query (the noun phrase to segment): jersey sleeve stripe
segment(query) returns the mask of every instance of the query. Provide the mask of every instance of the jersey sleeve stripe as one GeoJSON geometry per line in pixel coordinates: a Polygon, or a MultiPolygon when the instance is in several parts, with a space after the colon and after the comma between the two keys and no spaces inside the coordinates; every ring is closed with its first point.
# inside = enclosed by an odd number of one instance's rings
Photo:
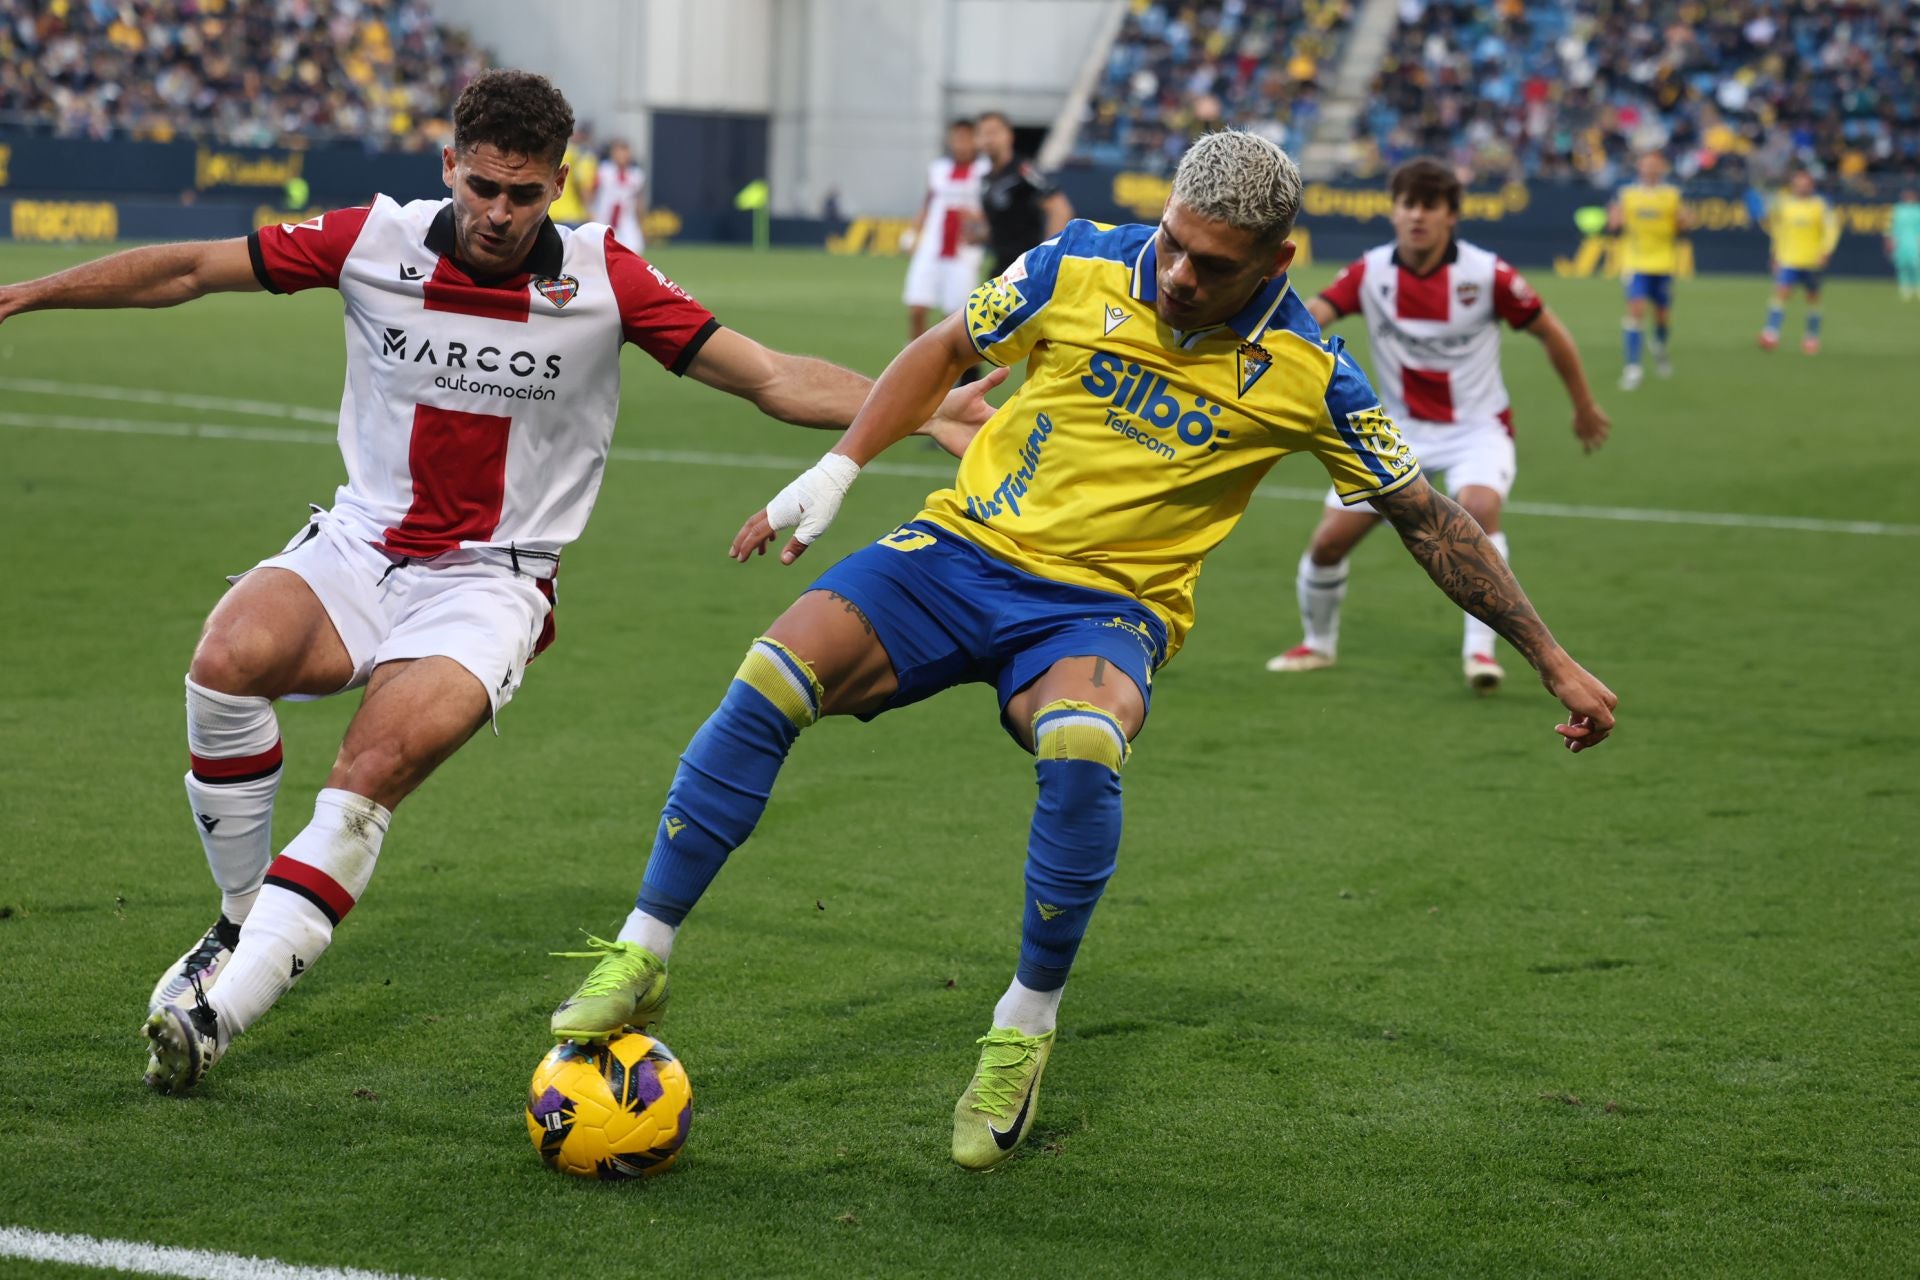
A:
{"type": "Polygon", "coordinates": [[[257,229],[248,235],[247,242],[251,267],[257,279],[268,293],[279,294],[283,292],[271,279],[266,266],[261,245],[261,233],[257,229]]]}
{"type": "Polygon", "coordinates": [[[709,338],[722,327],[718,320],[710,316],[684,346],[669,367],[669,372],[676,376],[684,376],[709,338]]]}

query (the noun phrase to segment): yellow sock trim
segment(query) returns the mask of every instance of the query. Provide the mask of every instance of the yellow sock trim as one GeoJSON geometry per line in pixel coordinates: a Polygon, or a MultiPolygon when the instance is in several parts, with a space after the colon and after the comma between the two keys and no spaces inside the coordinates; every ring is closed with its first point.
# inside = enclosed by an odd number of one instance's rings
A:
{"type": "Polygon", "coordinates": [[[1124,729],[1110,712],[1085,702],[1062,699],[1043,706],[1034,714],[1035,754],[1038,759],[1093,761],[1104,764],[1116,773],[1121,771],[1129,751],[1124,729]]]}
{"type": "Polygon", "coordinates": [[[757,639],[734,677],[761,693],[797,727],[806,728],[816,721],[824,695],[823,688],[808,665],[783,644],[764,636],[757,639]]]}

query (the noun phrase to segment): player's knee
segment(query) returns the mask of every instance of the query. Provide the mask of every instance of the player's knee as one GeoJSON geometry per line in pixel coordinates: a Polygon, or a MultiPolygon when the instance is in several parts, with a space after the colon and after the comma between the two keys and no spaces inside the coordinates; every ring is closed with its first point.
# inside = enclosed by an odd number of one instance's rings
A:
{"type": "Polygon", "coordinates": [[[1127,736],[1121,722],[1113,713],[1089,703],[1068,699],[1059,699],[1041,706],[1031,718],[1035,757],[1040,762],[1055,761],[1084,762],[1102,765],[1115,776],[1120,773],[1130,752],[1127,736]]]}
{"type": "Polygon", "coordinates": [[[1323,568],[1335,567],[1346,560],[1359,540],[1359,535],[1334,524],[1324,523],[1316,529],[1310,542],[1308,554],[1313,564],[1323,568]]]}
{"type": "Polygon", "coordinates": [[[260,628],[229,625],[208,629],[197,645],[189,667],[188,677],[202,687],[226,694],[272,696],[276,691],[265,687],[273,683],[277,660],[271,635],[260,628]]]}
{"type": "Polygon", "coordinates": [[[389,809],[393,808],[423,781],[432,768],[432,759],[399,740],[382,740],[363,744],[348,742],[342,748],[326,785],[367,797],[389,809]]]}
{"type": "Polygon", "coordinates": [[[811,726],[821,715],[825,697],[823,686],[810,665],[789,647],[768,636],[762,636],[753,643],[734,678],[756,691],[799,729],[811,726]]]}

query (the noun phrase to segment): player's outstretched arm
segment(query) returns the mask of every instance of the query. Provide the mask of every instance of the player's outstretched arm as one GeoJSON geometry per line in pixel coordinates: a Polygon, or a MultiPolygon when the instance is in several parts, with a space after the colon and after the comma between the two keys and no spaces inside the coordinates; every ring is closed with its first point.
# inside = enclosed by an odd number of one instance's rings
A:
{"type": "Polygon", "coordinates": [[[20,312],[57,309],[157,308],[177,305],[214,292],[258,291],[264,288],[254,272],[246,238],[149,246],[124,251],[36,280],[0,286],[0,321],[20,312]]]}
{"type": "Polygon", "coordinates": [[[1570,712],[1567,722],[1555,727],[1575,753],[1603,742],[1614,726],[1615,695],[1560,648],[1497,551],[1472,516],[1421,477],[1390,494],[1370,500],[1376,511],[1393,525],[1412,555],[1446,594],[1464,610],[1491,626],[1520,652],[1539,673],[1543,682],[1570,712]]]}
{"type": "Polygon", "coordinates": [[[1591,453],[1605,443],[1610,433],[1610,418],[1596,403],[1574,340],[1563,324],[1551,310],[1543,308],[1526,330],[1539,339],[1545,347],[1551,364],[1565,387],[1574,408],[1573,430],[1586,452],[1591,453]]]}
{"type": "MultiPolygon", "coordinates": [[[[963,313],[952,313],[905,348],[886,368],[836,447],[747,521],[730,546],[729,555],[741,562],[764,552],[780,529],[795,531],[779,559],[789,565],[829,527],[858,471],[893,444],[914,433],[945,400],[956,378],[980,358],[967,335],[963,313]]],[[[972,391],[971,387],[950,393],[953,397],[972,391]]],[[[1000,379],[982,379],[995,386],[1000,379]]]]}
{"type": "MultiPolygon", "coordinates": [[[[810,428],[842,430],[852,423],[875,384],[864,376],[821,359],[773,351],[743,334],[723,328],[715,331],[688,367],[688,374],[702,383],[750,401],[764,413],[779,420],[810,428]]],[[[932,417],[923,418],[912,432],[929,436],[958,458],[975,432],[994,411],[982,396],[1006,378],[1004,372],[951,392],[932,417]]]]}

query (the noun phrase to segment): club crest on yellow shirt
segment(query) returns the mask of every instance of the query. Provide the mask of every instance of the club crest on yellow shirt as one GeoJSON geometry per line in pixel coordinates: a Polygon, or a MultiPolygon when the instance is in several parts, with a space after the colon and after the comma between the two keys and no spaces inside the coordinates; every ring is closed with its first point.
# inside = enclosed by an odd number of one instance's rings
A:
{"type": "Polygon", "coordinates": [[[1271,354],[1257,342],[1249,341],[1244,343],[1237,349],[1236,356],[1238,395],[1244,398],[1256,382],[1272,367],[1273,359],[1271,354]]]}

